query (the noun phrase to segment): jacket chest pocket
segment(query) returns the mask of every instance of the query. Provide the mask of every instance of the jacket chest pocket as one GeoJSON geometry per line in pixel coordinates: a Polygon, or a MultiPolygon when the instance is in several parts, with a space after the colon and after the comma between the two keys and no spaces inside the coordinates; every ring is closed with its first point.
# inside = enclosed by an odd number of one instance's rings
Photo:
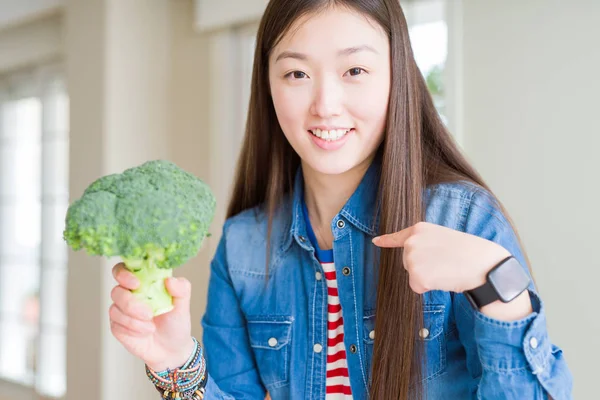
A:
{"type": "MultiPolygon", "coordinates": [[[[423,325],[418,331],[419,339],[422,343],[425,350],[425,354],[423,380],[429,380],[439,375],[444,371],[446,364],[446,343],[444,331],[444,325],[445,309],[444,305],[434,305],[428,304],[423,306],[423,325]]],[[[365,312],[363,331],[366,359],[366,365],[367,371],[371,372],[373,349],[375,338],[375,317],[374,312],[365,312]]]]}
{"type": "Polygon", "coordinates": [[[247,326],[250,342],[262,382],[268,390],[273,390],[289,383],[289,365],[292,319],[288,317],[266,317],[263,319],[256,319],[248,320],[247,326]]]}
{"type": "Polygon", "coordinates": [[[444,333],[445,305],[436,305],[426,304],[423,309],[423,326],[418,332],[420,340],[424,342],[425,355],[424,376],[425,381],[431,379],[441,374],[444,370],[446,366],[446,336],[444,333]]]}

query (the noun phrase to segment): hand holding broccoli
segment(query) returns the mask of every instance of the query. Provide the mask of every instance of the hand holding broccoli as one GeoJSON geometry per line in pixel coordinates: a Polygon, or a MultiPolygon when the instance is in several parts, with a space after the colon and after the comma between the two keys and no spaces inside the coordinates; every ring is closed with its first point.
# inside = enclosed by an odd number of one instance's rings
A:
{"type": "Polygon", "coordinates": [[[85,249],[90,255],[111,256],[121,256],[127,269],[139,279],[139,286],[132,290],[133,294],[151,307],[154,316],[168,312],[173,308],[172,299],[165,287],[165,279],[172,276],[172,269],[181,265],[198,253],[214,215],[216,201],[208,186],[199,179],[168,161],[158,160],[147,162],[140,166],[126,170],[122,173],[105,176],[92,183],[85,191],[82,197],[69,206],[66,218],[65,240],[73,250],[85,249]]]}
{"type": "Polygon", "coordinates": [[[109,310],[111,331],[130,353],[142,359],[147,365],[156,370],[180,367],[193,351],[190,310],[191,283],[183,278],[172,278],[172,271],[198,253],[214,215],[216,201],[208,186],[202,181],[168,161],[156,160],[127,170],[122,173],[105,176],[92,183],[85,191],[82,197],[69,206],[64,237],[70,247],[76,250],[85,249],[90,255],[107,256],[121,256],[124,262],[113,267],[113,275],[119,284],[110,292],[113,303],[109,310]]]}
{"type": "Polygon", "coordinates": [[[191,285],[189,281],[184,278],[168,278],[165,283],[169,293],[173,298],[174,309],[170,312],[153,318],[151,308],[146,304],[138,300],[131,291],[137,289],[140,283],[138,279],[120,263],[113,268],[113,274],[119,285],[112,290],[111,297],[114,302],[109,309],[110,323],[112,333],[130,353],[141,359],[151,368],[157,371],[181,367],[193,352],[194,345],[191,333],[190,305],[191,285]]]}

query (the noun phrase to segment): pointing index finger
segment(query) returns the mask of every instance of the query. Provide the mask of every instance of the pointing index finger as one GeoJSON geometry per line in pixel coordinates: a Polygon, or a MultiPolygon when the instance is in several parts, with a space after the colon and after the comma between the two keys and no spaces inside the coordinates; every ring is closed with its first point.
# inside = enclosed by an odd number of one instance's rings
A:
{"type": "Polygon", "coordinates": [[[403,247],[406,240],[411,236],[412,232],[412,227],[409,227],[394,233],[382,235],[374,238],[372,243],[379,247],[386,248],[403,247]]]}

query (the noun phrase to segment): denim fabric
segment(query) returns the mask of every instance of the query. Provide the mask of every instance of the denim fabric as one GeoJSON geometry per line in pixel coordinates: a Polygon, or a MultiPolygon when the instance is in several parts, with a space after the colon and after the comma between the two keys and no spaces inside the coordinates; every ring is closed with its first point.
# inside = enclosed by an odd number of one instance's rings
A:
{"type": "MultiPolygon", "coordinates": [[[[327,290],[325,280],[316,276],[323,271],[315,256],[302,212],[303,180],[299,170],[292,195],[284,196],[273,222],[267,270],[267,216],[260,208],[248,210],[226,221],[221,240],[211,266],[207,309],[202,321],[209,374],[206,399],[263,399],[268,390],[272,399],[325,399],[326,350],[315,351],[315,343],[325,346],[327,338],[327,290]]],[[[561,350],[552,344],[547,331],[543,304],[531,285],[530,292],[535,313],[520,321],[504,322],[491,319],[473,309],[461,293],[434,291],[424,294],[424,325],[429,334],[422,339],[426,352],[426,366],[423,377],[427,399],[547,399],[549,394],[555,400],[571,399],[572,378],[561,350]]],[[[379,164],[373,163],[355,192],[332,222],[333,247],[344,326],[350,380],[354,399],[367,399],[373,350],[375,318],[386,318],[375,314],[376,304],[378,250],[371,242],[378,230],[378,219],[374,212],[379,181],[379,164]],[[342,274],[343,267],[350,267],[350,274],[342,274]],[[356,345],[355,354],[347,350],[356,345]]],[[[502,245],[526,267],[526,263],[513,230],[493,198],[485,190],[466,182],[433,185],[425,190],[426,221],[482,237],[502,245]]]]}

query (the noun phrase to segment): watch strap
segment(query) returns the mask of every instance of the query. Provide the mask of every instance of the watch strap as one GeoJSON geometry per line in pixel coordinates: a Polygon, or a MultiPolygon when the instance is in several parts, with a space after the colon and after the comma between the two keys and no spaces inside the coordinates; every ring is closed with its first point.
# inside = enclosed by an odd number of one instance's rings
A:
{"type": "Polygon", "coordinates": [[[495,290],[488,280],[483,285],[474,289],[468,291],[464,293],[467,298],[470,302],[474,308],[479,309],[500,299],[495,290]]]}
{"type": "Polygon", "coordinates": [[[475,309],[479,309],[498,300],[502,300],[493,284],[490,281],[490,274],[499,268],[500,268],[510,260],[514,260],[514,256],[508,256],[491,269],[486,278],[486,282],[482,285],[476,288],[463,292],[468,300],[475,309]]]}

